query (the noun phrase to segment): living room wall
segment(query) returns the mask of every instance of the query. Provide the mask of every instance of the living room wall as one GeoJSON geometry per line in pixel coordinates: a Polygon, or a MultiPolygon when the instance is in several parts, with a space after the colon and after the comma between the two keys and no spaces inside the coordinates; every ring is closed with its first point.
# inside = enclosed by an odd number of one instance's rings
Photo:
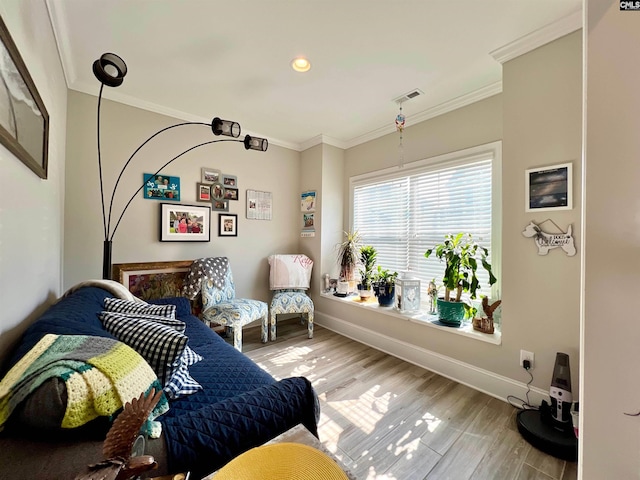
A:
{"type": "MultiPolygon", "coordinates": [[[[578,246],[580,238],[581,112],[582,42],[579,30],[504,64],[503,93],[405,129],[404,142],[405,163],[499,140],[503,140],[502,217],[502,328],[502,344],[495,345],[452,334],[444,329],[434,329],[320,297],[315,297],[317,322],[352,336],[382,341],[378,346],[400,356],[434,368],[430,361],[445,362],[454,371],[460,371],[461,362],[471,372],[466,382],[499,395],[481,384],[474,383],[479,374],[489,377],[494,376],[513,393],[522,393],[515,388],[530,379],[519,365],[520,348],[535,352],[534,385],[547,392],[557,351],[570,354],[575,391],[578,392],[580,289],[580,257],[567,257],[561,250],[551,251],[547,257],[540,257],[532,240],[523,237],[521,231],[530,220],[541,222],[550,217],[563,228],[571,223],[578,246]],[[529,168],[572,161],[574,168],[573,210],[559,214],[538,215],[526,214],[524,210],[524,171],[529,168]]],[[[344,198],[349,198],[348,179],[353,176],[397,165],[397,135],[391,134],[346,150],[344,198]]],[[[344,209],[344,225],[349,226],[349,211],[344,209]]]]}
{"type": "Polygon", "coordinates": [[[65,149],[66,85],[46,7],[43,2],[1,1],[0,14],[9,31],[46,106],[50,119],[48,165],[48,179],[41,179],[4,147],[0,145],[0,168],[3,192],[0,198],[0,276],[2,280],[0,291],[0,301],[3,307],[0,317],[0,365],[13,344],[26,328],[61,292],[62,261],[65,149]]]}
{"type": "MultiPolygon", "coordinates": [[[[226,142],[198,148],[161,171],[167,175],[180,177],[182,203],[204,206],[208,204],[196,202],[196,183],[201,180],[201,167],[209,167],[238,177],[239,201],[230,201],[229,213],[238,215],[238,237],[218,237],[218,213],[211,213],[211,242],[159,242],[159,201],[146,199],[139,192],[128,209],[113,240],[113,263],[183,260],[209,256],[229,256],[238,295],[264,300],[269,300],[267,256],[274,253],[293,253],[297,248],[300,223],[299,200],[299,153],[271,144],[267,152],[246,151],[242,144],[226,142]],[[246,189],[273,192],[273,217],[271,221],[245,219],[246,189]]],[[[88,278],[101,278],[103,231],[96,147],[96,97],[70,90],[68,106],[67,143],[68,149],[66,178],[64,280],[65,289],[88,278]]],[[[102,159],[107,207],[115,179],[125,161],[141,143],[158,130],[183,121],[104,99],[102,109],[102,159]]],[[[142,183],[144,173],[153,173],[175,155],[199,143],[214,139],[209,126],[186,126],[169,131],[157,137],[139,152],[125,172],[117,192],[114,213],[119,215],[124,204],[142,183]]]]}

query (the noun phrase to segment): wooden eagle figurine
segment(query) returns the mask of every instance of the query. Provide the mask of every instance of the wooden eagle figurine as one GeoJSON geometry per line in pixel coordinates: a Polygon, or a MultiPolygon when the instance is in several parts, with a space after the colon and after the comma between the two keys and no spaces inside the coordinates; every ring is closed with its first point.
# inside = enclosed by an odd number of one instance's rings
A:
{"type": "Polygon", "coordinates": [[[153,456],[145,455],[131,457],[132,449],[142,426],[161,397],[162,391],[157,392],[153,388],[146,398],[143,392],[139,398],[135,398],[130,402],[126,403],[123,410],[117,417],[106,436],[103,446],[104,461],[87,467],[87,471],[75,477],[75,480],[125,480],[137,476],[146,471],[158,467],[153,456]]]}
{"type": "Polygon", "coordinates": [[[501,304],[501,300],[498,300],[491,305],[489,305],[488,300],[486,296],[482,298],[482,307],[485,314],[489,319],[493,319],[493,313],[498,307],[501,304]]]}

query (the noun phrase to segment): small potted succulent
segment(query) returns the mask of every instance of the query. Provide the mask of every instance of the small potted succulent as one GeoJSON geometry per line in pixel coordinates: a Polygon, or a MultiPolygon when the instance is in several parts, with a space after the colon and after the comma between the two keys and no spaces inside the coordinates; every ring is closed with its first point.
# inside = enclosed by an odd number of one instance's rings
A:
{"type": "Polygon", "coordinates": [[[367,245],[360,248],[360,263],[362,267],[359,272],[360,274],[360,283],[358,286],[360,296],[363,301],[369,298],[372,294],[372,290],[374,275],[374,269],[377,258],[377,250],[372,246],[367,245]]]}
{"type": "Polygon", "coordinates": [[[465,233],[459,233],[455,235],[447,234],[442,242],[427,250],[424,255],[427,259],[433,254],[442,261],[446,263],[444,275],[442,281],[445,291],[444,298],[438,298],[437,302],[439,319],[444,325],[459,327],[466,315],[473,317],[473,313],[466,313],[471,307],[460,300],[463,292],[468,293],[471,299],[475,299],[480,284],[476,274],[479,262],[489,275],[489,285],[493,285],[497,278],[493,275],[491,265],[487,262],[488,250],[480,245],[473,239],[471,234],[465,233]],[[456,296],[451,296],[454,291],[456,296]]]}
{"type": "Polygon", "coordinates": [[[395,288],[395,283],[399,272],[391,272],[387,269],[383,269],[378,265],[376,273],[374,274],[373,285],[374,292],[378,300],[379,305],[387,307],[393,306],[394,302],[395,288]]]}

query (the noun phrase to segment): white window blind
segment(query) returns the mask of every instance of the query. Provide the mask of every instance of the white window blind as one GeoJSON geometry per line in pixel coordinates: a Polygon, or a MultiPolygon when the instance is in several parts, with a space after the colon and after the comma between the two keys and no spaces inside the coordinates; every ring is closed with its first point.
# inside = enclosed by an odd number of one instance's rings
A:
{"type": "MultiPolygon", "coordinates": [[[[425,251],[441,241],[447,233],[469,232],[483,246],[489,250],[491,263],[492,239],[492,158],[485,157],[444,165],[432,165],[413,170],[404,177],[370,179],[356,182],[353,187],[353,230],[360,232],[363,245],[373,245],[378,252],[377,264],[392,271],[410,271],[425,284],[434,279],[440,286],[445,265],[434,256],[428,259],[424,257],[425,251]]],[[[478,275],[482,289],[478,294],[491,295],[486,272],[480,266],[478,275]]]]}

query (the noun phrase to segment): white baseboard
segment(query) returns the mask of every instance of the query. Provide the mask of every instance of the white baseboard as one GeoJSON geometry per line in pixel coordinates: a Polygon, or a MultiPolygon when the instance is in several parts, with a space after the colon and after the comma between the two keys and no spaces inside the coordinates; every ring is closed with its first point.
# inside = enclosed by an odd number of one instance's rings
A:
{"type": "MultiPolygon", "coordinates": [[[[314,320],[316,324],[361,343],[431,371],[504,401],[508,401],[507,396],[513,396],[525,400],[527,389],[526,384],[481,368],[379,333],[332,316],[316,311],[314,320]]],[[[529,392],[529,404],[534,405],[540,405],[542,400],[549,402],[548,392],[532,386],[529,392]]],[[[515,400],[513,404],[520,405],[515,400]]]]}

